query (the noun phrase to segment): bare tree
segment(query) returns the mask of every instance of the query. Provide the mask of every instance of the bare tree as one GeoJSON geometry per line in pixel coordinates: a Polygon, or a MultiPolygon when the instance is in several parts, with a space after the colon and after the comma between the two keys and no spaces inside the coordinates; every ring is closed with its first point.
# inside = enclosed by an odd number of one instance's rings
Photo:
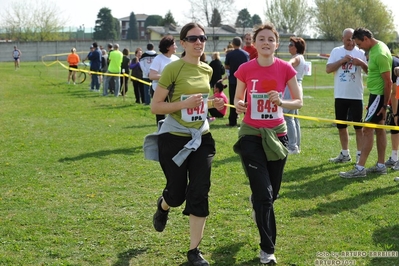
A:
{"type": "Polygon", "coordinates": [[[231,18],[233,12],[234,0],[189,0],[191,6],[190,13],[190,17],[193,22],[199,23],[207,27],[211,27],[211,32],[207,34],[210,39],[213,43],[213,50],[215,50],[219,42],[219,37],[218,30],[222,24],[228,22],[224,20],[227,18],[231,18]],[[215,15],[216,16],[220,17],[219,26],[214,23],[215,15]]]}
{"type": "Polygon", "coordinates": [[[189,0],[191,7],[191,17],[192,21],[195,21],[203,25],[209,27],[211,24],[212,16],[214,9],[218,10],[218,11],[221,16],[222,20],[221,22],[223,23],[225,18],[230,18],[232,14],[232,6],[234,6],[234,0],[189,0]]]}
{"type": "Polygon", "coordinates": [[[273,23],[278,30],[287,33],[294,33],[298,35],[302,35],[305,31],[307,26],[311,23],[311,15],[312,13],[307,0],[266,0],[266,10],[265,15],[268,20],[273,23]]]}
{"type": "Polygon", "coordinates": [[[330,40],[340,40],[342,35],[342,30],[348,27],[354,28],[362,26],[367,28],[372,31],[376,38],[386,42],[394,41],[395,37],[392,11],[387,8],[380,0],[315,0],[316,8],[314,13],[317,18],[316,25],[324,38],[330,40]]]}
{"type": "Polygon", "coordinates": [[[27,1],[20,1],[18,2],[12,2],[9,7],[4,8],[2,15],[4,27],[8,30],[12,37],[21,41],[44,41],[60,39],[61,31],[66,22],[65,20],[61,19],[60,8],[54,3],[42,1],[35,2],[35,3],[27,1]]]}

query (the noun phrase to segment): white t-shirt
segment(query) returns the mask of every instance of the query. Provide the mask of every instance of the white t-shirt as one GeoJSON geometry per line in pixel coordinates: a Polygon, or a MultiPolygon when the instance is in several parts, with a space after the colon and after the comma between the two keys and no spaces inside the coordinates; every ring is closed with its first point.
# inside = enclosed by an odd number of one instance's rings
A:
{"type": "MultiPolygon", "coordinates": [[[[158,54],[154,59],[152,63],[151,62],[150,70],[153,70],[160,74],[161,74],[165,66],[171,62],[175,61],[179,59],[180,58],[173,54],[172,54],[170,58],[166,56],[163,54],[158,54]]],[[[152,83],[152,88],[155,92],[158,82],[158,80],[153,80],[152,83]]]]}
{"type": "MultiPolygon", "coordinates": [[[[363,91],[364,91],[362,78],[361,73],[362,70],[360,66],[355,66],[349,62],[340,66],[334,74],[334,98],[348,99],[363,100],[363,91]]],[[[367,62],[366,56],[365,56],[363,51],[356,47],[350,51],[345,49],[343,45],[333,49],[328,59],[327,64],[333,63],[343,58],[347,55],[351,55],[352,57],[360,59],[365,62],[367,62]]]]}

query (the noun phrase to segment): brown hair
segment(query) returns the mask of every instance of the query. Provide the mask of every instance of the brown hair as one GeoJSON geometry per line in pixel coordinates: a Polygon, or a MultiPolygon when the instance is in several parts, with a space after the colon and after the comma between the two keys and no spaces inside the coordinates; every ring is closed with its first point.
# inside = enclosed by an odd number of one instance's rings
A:
{"type": "Polygon", "coordinates": [[[291,37],[290,38],[290,42],[292,42],[297,50],[297,53],[300,54],[304,54],[306,47],[306,43],[303,38],[299,37],[295,37],[293,36],[291,37]]]}
{"type": "Polygon", "coordinates": [[[275,24],[270,23],[266,23],[266,24],[261,25],[257,28],[255,30],[253,36],[253,41],[255,42],[257,36],[260,31],[267,29],[272,31],[276,38],[276,42],[279,43],[279,34],[276,29],[274,25],[275,24]]]}

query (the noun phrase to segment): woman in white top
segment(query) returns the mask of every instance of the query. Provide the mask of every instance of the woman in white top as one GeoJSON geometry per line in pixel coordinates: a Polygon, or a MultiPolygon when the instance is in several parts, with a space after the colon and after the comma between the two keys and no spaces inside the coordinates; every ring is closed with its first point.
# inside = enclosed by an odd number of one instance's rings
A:
{"type": "MultiPolygon", "coordinates": [[[[150,67],[149,78],[152,82],[151,96],[153,96],[154,92],[156,88],[162,72],[165,66],[171,62],[180,59],[175,55],[177,48],[176,44],[173,36],[165,36],[160,40],[159,47],[159,51],[162,53],[155,57],[150,67]]],[[[158,124],[159,121],[165,119],[165,115],[156,114],[156,123],[158,124]]]]}
{"type": "MultiPolygon", "coordinates": [[[[303,55],[306,48],[306,44],[304,40],[300,37],[291,37],[289,45],[289,51],[291,55],[289,62],[294,68],[297,72],[296,77],[298,85],[302,93],[302,80],[304,76],[306,67],[305,60],[303,55]]],[[[300,123],[298,118],[288,116],[284,116],[287,126],[287,133],[289,142],[288,145],[288,150],[290,154],[296,154],[300,153],[300,142],[301,136],[300,123]]],[[[284,108],[283,111],[286,114],[291,114],[298,115],[298,109],[291,110],[284,108]]],[[[284,99],[291,99],[291,96],[287,86],[284,93],[284,99]]]]}

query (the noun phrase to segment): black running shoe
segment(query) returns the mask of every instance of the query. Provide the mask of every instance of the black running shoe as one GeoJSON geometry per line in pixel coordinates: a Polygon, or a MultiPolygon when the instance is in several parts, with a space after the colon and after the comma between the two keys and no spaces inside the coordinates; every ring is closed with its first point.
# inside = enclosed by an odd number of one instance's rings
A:
{"type": "Polygon", "coordinates": [[[169,210],[166,210],[166,211],[162,209],[161,204],[163,198],[162,196],[158,198],[157,205],[157,210],[153,217],[153,225],[156,231],[161,232],[164,230],[167,222],[169,210]]]}
{"type": "Polygon", "coordinates": [[[187,258],[190,264],[190,265],[195,266],[208,266],[210,265],[203,257],[201,253],[198,248],[194,248],[196,249],[189,250],[187,253],[187,258]]]}

